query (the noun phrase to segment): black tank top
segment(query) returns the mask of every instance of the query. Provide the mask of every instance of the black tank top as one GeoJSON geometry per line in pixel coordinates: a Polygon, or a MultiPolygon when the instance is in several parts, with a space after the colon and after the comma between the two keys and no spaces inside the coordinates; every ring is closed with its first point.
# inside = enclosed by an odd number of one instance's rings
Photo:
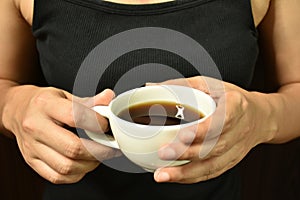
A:
{"type": "MultiPolygon", "coordinates": [[[[201,66],[205,71],[204,75],[213,76],[246,88],[250,87],[258,53],[257,34],[253,21],[250,0],[180,0],[164,3],[148,5],[124,5],[96,0],[35,0],[33,25],[32,29],[37,42],[40,65],[48,85],[64,89],[70,92],[74,92],[74,85],[79,78],[87,81],[83,88],[89,91],[89,80],[89,76],[82,76],[80,69],[87,66],[87,61],[97,66],[102,73],[85,70],[92,76],[100,76],[95,89],[90,91],[99,92],[106,88],[116,89],[117,93],[131,88],[138,87],[144,84],[141,80],[150,81],[156,81],[184,76],[188,77],[201,74],[189,59],[199,60],[208,58],[195,58],[195,49],[189,47],[191,41],[196,41],[207,53],[214,62],[215,66],[209,60],[203,61],[203,65],[208,64],[207,69],[215,67],[220,74],[216,76],[216,70],[206,70],[206,66],[201,66]],[[185,38],[179,42],[185,52],[193,56],[188,59],[168,49],[154,48],[156,46],[167,46],[164,41],[176,41],[179,36],[185,38]],[[134,37],[127,41],[125,35],[131,30],[144,30],[145,40],[139,49],[130,47],[141,44],[135,42],[134,37]],[[152,37],[153,30],[165,30],[171,35],[162,37],[153,47],[146,40],[152,37]],[[115,40],[108,40],[117,36],[123,40],[117,44],[115,40]],[[100,56],[94,55],[101,49],[105,49],[100,56]],[[123,47],[120,43],[128,45],[128,51],[123,47]],[[124,75],[129,72],[132,74],[124,79],[124,75]],[[114,58],[112,62],[108,62],[108,58],[114,58]],[[112,42],[104,46],[103,42],[112,42]],[[179,73],[171,73],[172,69],[179,73]]],[[[48,184],[45,193],[45,199],[125,199],[239,199],[239,179],[235,168],[214,179],[200,183],[184,185],[173,183],[167,183],[161,184],[155,183],[151,173],[128,173],[112,169],[103,164],[95,170],[86,175],[79,183],[66,185],[56,185],[48,184]]],[[[139,34],[134,33],[137,41],[140,41],[139,34]]],[[[80,96],[93,95],[78,92],[80,96]]],[[[121,160],[126,158],[115,159],[117,163],[121,160]]],[[[91,66],[93,70],[98,68],[91,66]]]]}

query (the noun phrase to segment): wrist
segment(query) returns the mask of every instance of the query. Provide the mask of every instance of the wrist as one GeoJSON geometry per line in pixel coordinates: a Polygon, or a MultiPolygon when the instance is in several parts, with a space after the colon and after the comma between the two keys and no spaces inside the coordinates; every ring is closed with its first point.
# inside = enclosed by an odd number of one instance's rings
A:
{"type": "Polygon", "coordinates": [[[6,80],[0,80],[0,91],[2,99],[1,97],[0,100],[0,134],[2,134],[10,138],[14,138],[14,135],[9,130],[5,128],[3,122],[3,118],[5,118],[6,112],[5,114],[4,108],[6,104],[6,96],[8,95],[8,91],[12,88],[18,85],[17,83],[12,81],[6,80]]]}
{"type": "Polygon", "coordinates": [[[268,143],[272,141],[276,136],[279,130],[279,126],[277,117],[278,115],[278,111],[274,103],[274,98],[278,99],[277,98],[277,97],[272,96],[276,94],[268,94],[257,92],[249,92],[248,99],[251,103],[253,105],[255,105],[250,109],[252,109],[253,117],[253,128],[253,133],[257,139],[256,141],[256,145],[264,143],[268,143]]]}
{"type": "Polygon", "coordinates": [[[22,112],[21,108],[22,104],[26,104],[25,98],[26,99],[28,95],[27,96],[28,91],[33,90],[30,88],[34,88],[36,86],[26,85],[12,85],[12,86],[6,89],[3,96],[3,100],[1,103],[1,131],[7,134],[11,134],[14,135],[13,126],[13,121],[17,119],[18,113],[22,112]]]}

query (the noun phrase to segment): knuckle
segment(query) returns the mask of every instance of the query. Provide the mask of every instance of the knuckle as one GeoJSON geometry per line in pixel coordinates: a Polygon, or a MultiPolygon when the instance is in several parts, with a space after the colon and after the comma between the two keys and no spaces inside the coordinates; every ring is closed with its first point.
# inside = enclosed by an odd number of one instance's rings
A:
{"type": "Polygon", "coordinates": [[[192,148],[187,148],[183,154],[183,158],[185,159],[190,158],[188,159],[193,158],[194,158],[198,156],[198,155],[194,149],[192,148]]]}
{"type": "Polygon", "coordinates": [[[208,166],[206,166],[206,170],[204,170],[204,171],[201,178],[199,179],[202,181],[206,181],[216,177],[219,172],[219,171],[221,168],[221,166],[212,160],[205,164],[208,166]]]}
{"type": "Polygon", "coordinates": [[[226,109],[225,120],[227,123],[227,128],[229,128],[234,124],[240,119],[241,119],[245,112],[248,108],[249,107],[249,103],[246,97],[242,92],[236,91],[228,91],[226,95],[226,102],[230,102],[226,104],[226,109]]]}
{"type": "Polygon", "coordinates": [[[215,162],[211,161],[210,162],[209,161],[207,165],[207,169],[204,173],[204,176],[206,177],[210,177],[213,173],[214,174],[217,168],[217,164],[215,162]]]}
{"type": "Polygon", "coordinates": [[[251,130],[253,129],[251,125],[245,125],[241,131],[240,131],[238,136],[237,136],[236,140],[239,141],[243,140],[243,139],[248,137],[250,133],[251,134],[252,133],[251,130]]]}
{"type": "Polygon", "coordinates": [[[69,142],[69,143],[65,148],[65,155],[70,158],[75,159],[79,157],[82,153],[82,146],[80,141],[76,140],[74,141],[69,142]]]}
{"type": "Polygon", "coordinates": [[[211,164],[208,168],[205,174],[206,177],[210,177],[209,176],[214,173],[215,165],[213,164],[211,164]]]}
{"type": "Polygon", "coordinates": [[[67,175],[72,174],[73,170],[74,172],[74,167],[72,162],[63,162],[65,163],[61,164],[57,167],[58,171],[58,173],[62,174],[63,175],[67,175]]]}
{"type": "Polygon", "coordinates": [[[47,180],[54,184],[67,184],[79,182],[85,175],[85,174],[72,175],[68,176],[63,175],[56,173],[58,174],[53,174],[49,176],[48,176],[47,180]]]}
{"type": "Polygon", "coordinates": [[[170,179],[171,177],[171,181],[181,182],[185,182],[186,180],[187,178],[188,180],[188,173],[187,169],[183,168],[177,170],[179,171],[174,175],[176,176],[171,176],[170,179]]]}
{"type": "Polygon", "coordinates": [[[227,98],[228,102],[229,100],[233,102],[234,102],[235,106],[241,109],[243,109],[248,106],[248,102],[244,94],[238,91],[229,91],[227,94],[227,98]]]}
{"type": "Polygon", "coordinates": [[[241,107],[242,111],[246,111],[248,109],[249,105],[249,103],[245,96],[243,96],[241,100],[241,107]]]}
{"type": "Polygon", "coordinates": [[[34,130],[35,128],[35,120],[33,118],[29,117],[25,117],[25,119],[23,119],[21,123],[22,129],[26,131],[26,132],[30,132],[34,130]]]}
{"type": "Polygon", "coordinates": [[[203,181],[207,181],[213,178],[215,178],[215,175],[213,174],[208,174],[207,176],[206,174],[202,180],[203,181]]]}
{"type": "Polygon", "coordinates": [[[63,183],[63,176],[58,174],[51,174],[53,175],[49,175],[48,179],[50,182],[54,184],[58,184],[63,183]]]}
{"type": "Polygon", "coordinates": [[[74,183],[76,183],[80,181],[85,175],[86,174],[79,174],[73,178],[71,182],[74,183]]]}
{"type": "Polygon", "coordinates": [[[46,104],[50,97],[49,91],[45,89],[44,89],[38,93],[32,100],[32,103],[36,104],[34,105],[39,105],[44,106],[46,104]]]}
{"type": "Polygon", "coordinates": [[[203,179],[201,180],[205,181],[209,180],[210,176],[211,175],[204,175],[203,179]]]}
{"type": "Polygon", "coordinates": [[[214,154],[217,156],[224,154],[228,149],[228,142],[224,140],[222,140],[222,142],[221,140],[217,146],[216,146],[214,154]]]}
{"type": "Polygon", "coordinates": [[[231,110],[227,109],[225,113],[225,119],[224,119],[226,123],[226,125],[230,122],[232,121],[233,117],[233,113],[229,111],[231,110]]]}

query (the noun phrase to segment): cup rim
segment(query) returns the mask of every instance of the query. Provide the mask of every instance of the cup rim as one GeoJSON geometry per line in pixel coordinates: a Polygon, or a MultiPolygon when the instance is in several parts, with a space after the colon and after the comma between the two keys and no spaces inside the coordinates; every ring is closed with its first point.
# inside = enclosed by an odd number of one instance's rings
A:
{"type": "MultiPolygon", "coordinates": [[[[216,108],[216,103],[210,95],[200,90],[197,90],[197,89],[185,86],[177,85],[155,85],[151,86],[148,86],[136,88],[126,91],[120,94],[114,99],[110,102],[109,107],[110,112],[113,116],[119,120],[120,120],[129,124],[141,126],[139,127],[152,127],[159,128],[170,129],[182,127],[182,128],[194,125],[200,123],[204,121],[214,113],[216,108]],[[142,124],[131,122],[119,117],[119,116],[112,111],[112,105],[117,101],[118,97],[124,96],[132,93],[137,90],[143,90],[152,87],[163,87],[183,88],[187,88],[193,91],[195,91],[199,93],[201,93],[210,99],[210,102],[213,107],[211,112],[208,114],[203,114],[205,115],[204,117],[197,120],[182,124],[170,125],[150,125],[142,124]]],[[[144,101],[147,102],[149,101],[144,101]]]]}

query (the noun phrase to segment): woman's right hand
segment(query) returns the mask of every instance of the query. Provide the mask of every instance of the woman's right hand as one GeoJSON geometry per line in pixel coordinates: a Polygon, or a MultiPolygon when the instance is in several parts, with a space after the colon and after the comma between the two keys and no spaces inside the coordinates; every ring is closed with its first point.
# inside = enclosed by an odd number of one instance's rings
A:
{"type": "Polygon", "coordinates": [[[115,95],[111,90],[106,90],[91,98],[82,98],[76,97],[65,91],[51,87],[45,88],[26,85],[12,87],[6,96],[6,102],[4,107],[2,120],[4,127],[15,135],[20,150],[26,162],[38,173],[43,177],[53,183],[59,184],[62,183],[73,183],[79,181],[87,173],[96,168],[100,164],[99,160],[105,160],[120,155],[119,151],[96,143],[92,141],[80,138],[72,132],[63,127],[65,126],[83,128],[95,132],[103,133],[109,128],[107,120],[89,108],[95,105],[108,105],[115,95]]]}

